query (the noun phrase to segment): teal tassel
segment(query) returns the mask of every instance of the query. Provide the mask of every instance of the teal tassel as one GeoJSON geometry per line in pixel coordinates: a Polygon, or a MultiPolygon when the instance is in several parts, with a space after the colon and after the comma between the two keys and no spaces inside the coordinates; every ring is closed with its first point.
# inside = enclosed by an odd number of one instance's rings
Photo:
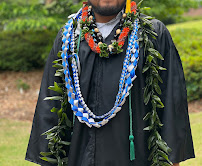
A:
{"type": "Polygon", "coordinates": [[[130,160],[132,160],[130,161],[135,160],[135,149],[133,139],[134,141],[134,136],[132,135],[129,136],[130,144],[130,160]]]}
{"type": "Polygon", "coordinates": [[[133,130],[132,127],[133,129],[132,120],[132,114],[131,99],[131,91],[130,89],[129,96],[129,109],[130,123],[130,134],[129,138],[130,142],[130,159],[131,161],[135,160],[135,151],[134,140],[133,142],[134,138],[133,134],[133,130]]]}

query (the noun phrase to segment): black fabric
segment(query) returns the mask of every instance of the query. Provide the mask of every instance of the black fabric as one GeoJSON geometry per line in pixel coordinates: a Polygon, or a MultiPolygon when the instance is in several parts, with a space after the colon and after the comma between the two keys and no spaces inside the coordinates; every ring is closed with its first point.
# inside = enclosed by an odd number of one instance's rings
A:
{"type": "MultiPolygon", "coordinates": [[[[142,48],[140,51],[138,66],[136,70],[137,79],[133,82],[132,95],[133,126],[134,134],[136,159],[132,163],[129,159],[129,122],[128,97],[121,111],[106,125],[98,129],[94,127],[90,128],[85,124],[79,122],[76,117],[75,121],[69,154],[68,155],[69,159],[68,166],[149,166],[150,164],[147,159],[149,152],[147,146],[147,141],[149,133],[142,129],[147,126],[147,122],[143,121],[143,118],[150,109],[150,105],[145,106],[143,100],[143,89],[145,86],[145,75],[141,73],[145,61],[142,48]]],[[[162,136],[172,149],[170,156],[171,162],[176,163],[194,157],[194,152],[188,113],[187,100],[187,94],[183,70],[180,58],[169,33],[164,24],[154,18],[153,22],[154,28],[158,35],[157,40],[153,40],[156,49],[160,51],[165,60],[158,63],[168,69],[160,73],[164,83],[160,85],[162,92],[161,99],[165,106],[164,110],[159,111],[162,122],[164,125],[161,131],[162,136]]],[[[90,49],[86,42],[82,41],[80,45],[79,57],[81,64],[81,69],[80,84],[82,93],[88,106],[95,114],[100,115],[106,113],[113,107],[118,90],[118,86],[122,68],[123,61],[125,56],[125,51],[120,54],[112,56],[109,59],[101,58],[93,52],[90,49]]],[[[53,101],[43,101],[43,97],[55,95],[52,91],[48,90],[48,86],[53,85],[54,81],[60,82],[61,80],[54,76],[55,70],[52,66],[52,61],[57,58],[57,53],[61,48],[61,29],[57,36],[45,67],[38,101],[37,103],[29,145],[27,150],[26,159],[33,162],[46,166],[53,165],[39,159],[39,153],[42,151],[48,151],[47,142],[40,134],[57,124],[57,117],[54,113],[50,113],[50,109],[54,106],[58,108],[60,103],[53,101]]],[[[106,42],[109,44],[115,32],[116,27],[106,39],[106,42]]],[[[72,111],[69,109],[70,116],[72,117],[72,111]]],[[[124,50],[126,50],[127,44],[124,44],[124,50]]]]}

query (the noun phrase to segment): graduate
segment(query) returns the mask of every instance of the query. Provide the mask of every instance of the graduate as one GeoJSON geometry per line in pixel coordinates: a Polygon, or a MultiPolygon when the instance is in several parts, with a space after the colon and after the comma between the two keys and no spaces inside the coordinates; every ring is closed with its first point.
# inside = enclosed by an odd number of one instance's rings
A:
{"type": "Polygon", "coordinates": [[[88,0],[77,13],[70,16],[68,21],[59,31],[47,60],[45,67],[33,121],[32,129],[26,155],[26,160],[45,166],[151,166],[165,166],[170,165],[179,166],[180,162],[195,157],[189,120],[187,101],[187,93],[184,75],[180,57],[168,30],[162,22],[149,16],[143,15],[141,5],[129,0],[88,0]]]}

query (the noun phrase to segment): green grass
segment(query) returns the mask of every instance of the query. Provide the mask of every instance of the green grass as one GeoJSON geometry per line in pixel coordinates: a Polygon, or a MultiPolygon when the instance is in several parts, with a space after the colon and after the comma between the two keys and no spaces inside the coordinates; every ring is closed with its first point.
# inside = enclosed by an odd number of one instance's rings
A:
{"type": "Polygon", "coordinates": [[[179,28],[188,29],[197,29],[201,30],[202,24],[202,20],[195,20],[193,21],[186,22],[170,25],[168,25],[167,28],[171,31],[175,30],[179,28]]]}
{"type": "MultiPolygon", "coordinates": [[[[0,119],[0,165],[3,166],[35,166],[37,165],[24,160],[25,155],[29,137],[31,126],[31,122],[26,122],[16,121],[4,119],[0,119]]],[[[202,132],[201,134],[202,123],[201,118],[202,120],[202,112],[198,113],[190,114],[190,117],[192,132],[193,137],[196,156],[196,159],[191,159],[184,162],[179,166],[198,166],[202,165],[202,132]]]]}
{"type": "Polygon", "coordinates": [[[196,157],[195,159],[191,159],[186,161],[181,164],[181,166],[202,166],[202,112],[198,113],[194,113],[190,114],[190,121],[191,125],[192,133],[194,144],[195,153],[196,157]]]}
{"type": "Polygon", "coordinates": [[[201,80],[202,74],[202,24],[202,20],[196,20],[198,21],[193,21],[182,23],[175,24],[167,26],[171,34],[173,40],[179,53],[180,57],[181,58],[185,76],[187,88],[188,98],[189,101],[194,100],[200,99],[202,96],[202,78],[201,80]]]}
{"type": "Polygon", "coordinates": [[[30,132],[31,127],[31,123],[29,122],[14,121],[12,120],[0,119],[0,165],[3,166],[32,166],[37,165],[24,160],[27,146],[30,132]]]}

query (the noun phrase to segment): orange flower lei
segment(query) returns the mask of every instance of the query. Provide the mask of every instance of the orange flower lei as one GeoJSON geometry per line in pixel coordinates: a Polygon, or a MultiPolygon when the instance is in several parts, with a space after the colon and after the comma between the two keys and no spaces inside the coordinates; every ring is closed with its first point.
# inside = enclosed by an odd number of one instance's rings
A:
{"type": "MultiPolygon", "coordinates": [[[[94,51],[94,52],[99,54],[101,53],[101,49],[102,49],[94,40],[90,32],[89,31],[84,34],[85,39],[92,51],[94,51]]],[[[120,45],[121,47],[122,48],[128,35],[130,31],[130,28],[128,27],[124,27],[119,36],[117,42],[119,47],[120,45]]],[[[82,10],[82,21],[84,22],[89,21],[88,16],[88,6],[84,6],[82,10]]],[[[131,4],[131,11],[135,16],[137,7],[136,5],[136,2],[132,1],[131,4]]]]}

